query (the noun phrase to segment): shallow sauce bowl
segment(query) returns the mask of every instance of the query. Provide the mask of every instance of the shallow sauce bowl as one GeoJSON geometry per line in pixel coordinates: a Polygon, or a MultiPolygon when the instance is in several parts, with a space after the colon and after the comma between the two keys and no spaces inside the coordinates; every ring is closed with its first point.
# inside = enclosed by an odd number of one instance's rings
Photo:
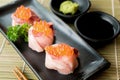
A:
{"type": "Polygon", "coordinates": [[[111,41],[116,37],[117,37],[120,32],[120,26],[119,22],[116,18],[109,14],[104,12],[98,11],[92,11],[94,12],[90,12],[78,17],[75,22],[74,24],[76,29],[80,36],[84,39],[89,43],[92,45],[92,44],[97,46],[105,44],[111,41]]]}
{"type": "Polygon", "coordinates": [[[67,1],[65,0],[51,0],[50,5],[51,11],[59,17],[66,22],[73,22],[74,24],[74,20],[79,16],[87,12],[89,9],[91,5],[91,4],[89,0],[71,0],[71,1],[76,3],[79,4],[78,10],[77,11],[74,15],[70,14],[63,14],[63,13],[59,11],[60,5],[63,1],[67,1]]]}

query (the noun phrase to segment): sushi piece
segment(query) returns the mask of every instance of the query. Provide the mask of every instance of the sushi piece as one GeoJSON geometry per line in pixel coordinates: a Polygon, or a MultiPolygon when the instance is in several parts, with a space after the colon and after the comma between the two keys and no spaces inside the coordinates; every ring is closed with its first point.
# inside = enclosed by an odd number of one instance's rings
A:
{"type": "Polygon", "coordinates": [[[15,12],[11,15],[12,20],[12,24],[13,26],[18,25],[25,24],[23,23],[33,24],[34,21],[40,21],[40,19],[30,8],[24,7],[22,4],[21,6],[17,8],[15,12]]]}
{"type": "Polygon", "coordinates": [[[28,46],[33,50],[38,51],[36,52],[41,52],[45,50],[43,49],[47,46],[52,44],[54,39],[54,31],[53,30],[52,23],[40,20],[39,22],[34,22],[33,26],[31,27],[30,28],[28,32],[28,46]]]}
{"type": "Polygon", "coordinates": [[[45,48],[46,55],[45,58],[45,64],[46,68],[51,69],[57,70],[60,74],[67,75],[74,72],[75,68],[79,67],[78,66],[78,62],[77,58],[79,53],[78,50],[72,47],[67,44],[63,43],[58,43],[60,44],[56,44],[48,46],[45,48]]]}

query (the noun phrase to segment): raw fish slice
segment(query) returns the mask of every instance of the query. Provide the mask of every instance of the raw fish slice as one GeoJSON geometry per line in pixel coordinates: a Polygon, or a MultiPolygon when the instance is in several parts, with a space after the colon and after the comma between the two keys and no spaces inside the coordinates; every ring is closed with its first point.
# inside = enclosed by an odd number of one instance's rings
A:
{"type": "Polygon", "coordinates": [[[40,45],[39,45],[32,32],[33,28],[32,26],[29,30],[28,37],[28,42],[29,42],[28,46],[33,50],[37,51],[38,52],[42,52],[43,50],[40,45]]]}
{"type": "Polygon", "coordinates": [[[28,40],[29,38],[28,44],[31,49],[34,50],[38,52],[42,52],[46,46],[51,45],[53,43],[54,37],[54,32],[52,26],[52,24],[45,21],[40,20],[42,21],[38,22],[34,22],[34,25],[30,28],[29,33],[28,40]],[[36,46],[38,47],[35,47],[36,46]]]}
{"type": "Polygon", "coordinates": [[[74,69],[77,68],[78,64],[77,58],[78,56],[78,52],[75,48],[71,47],[68,45],[64,43],[60,43],[62,44],[56,44],[49,46],[48,45],[45,49],[46,53],[45,61],[45,65],[48,69],[52,69],[56,70],[60,73],[66,75],[74,72],[74,69]]]}
{"type": "Polygon", "coordinates": [[[48,38],[50,37],[44,36],[42,33],[40,36],[36,36],[35,39],[44,50],[45,46],[48,46],[52,44],[53,42],[53,38],[48,38]]]}
{"type": "Polygon", "coordinates": [[[34,21],[40,21],[40,18],[29,8],[25,7],[22,5],[19,7],[18,7],[16,11],[11,15],[12,19],[12,24],[13,26],[18,25],[25,24],[23,23],[33,24],[34,21]]]}

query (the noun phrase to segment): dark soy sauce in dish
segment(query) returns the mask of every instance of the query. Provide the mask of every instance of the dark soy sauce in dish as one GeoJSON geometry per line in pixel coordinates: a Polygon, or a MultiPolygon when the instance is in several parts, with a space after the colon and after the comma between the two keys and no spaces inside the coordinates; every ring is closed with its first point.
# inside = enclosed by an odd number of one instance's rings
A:
{"type": "Polygon", "coordinates": [[[113,36],[114,34],[114,32],[113,25],[108,22],[100,17],[100,15],[98,16],[99,15],[94,16],[96,15],[91,16],[93,15],[87,15],[85,16],[79,20],[78,25],[77,23],[78,29],[80,32],[81,33],[89,38],[95,39],[99,40],[98,39],[100,40],[107,39],[113,36]]]}

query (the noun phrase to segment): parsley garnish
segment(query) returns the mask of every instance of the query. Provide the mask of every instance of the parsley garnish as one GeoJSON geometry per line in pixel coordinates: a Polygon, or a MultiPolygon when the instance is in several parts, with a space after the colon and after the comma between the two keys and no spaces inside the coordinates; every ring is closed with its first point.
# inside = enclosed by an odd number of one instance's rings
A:
{"type": "Polygon", "coordinates": [[[26,24],[21,25],[11,26],[9,26],[7,33],[8,38],[12,41],[15,42],[19,39],[22,38],[20,39],[24,39],[25,42],[28,42],[28,31],[30,27],[30,25],[29,25],[25,23],[26,24]]]}

